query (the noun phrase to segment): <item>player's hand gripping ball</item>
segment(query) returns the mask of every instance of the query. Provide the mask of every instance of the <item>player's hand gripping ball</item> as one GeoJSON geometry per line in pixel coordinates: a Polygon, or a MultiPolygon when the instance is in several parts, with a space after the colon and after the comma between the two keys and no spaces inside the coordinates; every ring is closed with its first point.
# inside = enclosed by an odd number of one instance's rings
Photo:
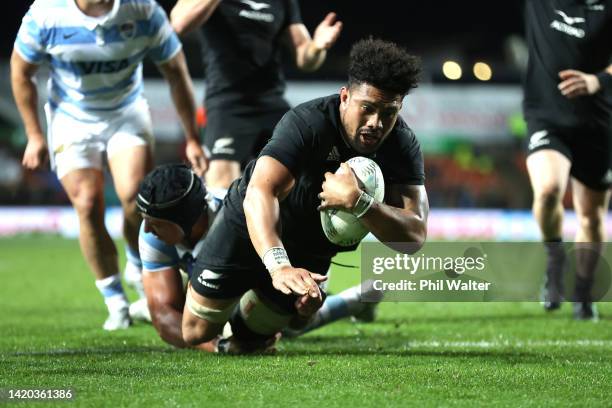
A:
{"type": "MultiPolygon", "coordinates": [[[[320,212],[322,228],[326,236],[332,243],[342,246],[351,246],[358,243],[367,235],[369,231],[360,221],[357,217],[350,212],[338,209],[327,209],[320,212]]],[[[368,194],[373,197],[376,202],[383,202],[385,190],[383,174],[378,165],[372,160],[368,158],[358,156],[348,160],[347,163],[355,174],[362,189],[368,194]]],[[[341,171],[341,166],[336,172],[341,171]]]]}

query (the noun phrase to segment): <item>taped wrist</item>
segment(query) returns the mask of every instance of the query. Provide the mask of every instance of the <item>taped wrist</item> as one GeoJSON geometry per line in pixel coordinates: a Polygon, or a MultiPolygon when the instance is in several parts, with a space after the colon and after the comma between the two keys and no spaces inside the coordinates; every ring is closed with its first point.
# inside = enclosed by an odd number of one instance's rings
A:
{"type": "Polygon", "coordinates": [[[279,269],[284,266],[291,266],[286,250],[282,247],[272,247],[266,250],[262,258],[264,264],[271,276],[279,269]]]}
{"type": "Polygon", "coordinates": [[[368,194],[364,191],[362,191],[352,211],[352,214],[359,218],[363,217],[374,203],[374,198],[368,194]]]}

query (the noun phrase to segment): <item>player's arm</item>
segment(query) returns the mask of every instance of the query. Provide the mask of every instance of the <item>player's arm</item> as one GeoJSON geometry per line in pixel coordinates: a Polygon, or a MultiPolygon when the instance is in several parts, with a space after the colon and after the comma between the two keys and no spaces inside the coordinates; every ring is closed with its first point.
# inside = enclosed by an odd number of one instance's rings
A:
{"type": "Polygon", "coordinates": [[[23,166],[29,169],[38,169],[45,165],[48,158],[48,151],[45,138],[38,115],[38,94],[35,79],[35,74],[38,69],[38,65],[29,63],[21,57],[17,51],[13,50],[11,58],[11,82],[14,98],[24,124],[25,129],[28,141],[24,154],[22,162],[23,166]]]}
{"type": "Polygon", "coordinates": [[[184,34],[196,29],[206,22],[219,5],[222,0],[178,0],[177,2],[171,11],[170,18],[172,26],[178,34],[184,34]]]}
{"type": "Polygon", "coordinates": [[[286,294],[294,293],[301,295],[309,294],[313,297],[321,298],[316,282],[325,280],[324,276],[310,273],[304,269],[291,267],[280,237],[280,203],[287,195],[295,184],[295,179],[287,167],[273,157],[264,155],[258,159],[249,183],[243,205],[246,217],[249,235],[254,247],[271,274],[275,288],[286,294]]]}
{"type": "Polygon", "coordinates": [[[170,87],[171,95],[178,114],[180,118],[186,137],[186,154],[195,172],[200,176],[204,174],[208,167],[208,160],[205,155],[200,144],[196,121],[196,106],[194,97],[192,80],[189,74],[184,54],[182,50],[168,60],[158,65],[160,70],[168,83],[170,87]]]}
{"type": "Polygon", "coordinates": [[[586,95],[591,95],[595,94],[601,90],[607,88],[612,89],[612,65],[610,65],[600,73],[592,74],[572,69],[563,70],[558,73],[561,81],[558,85],[558,88],[562,95],[570,99],[586,95]]]}
{"type": "Polygon", "coordinates": [[[387,203],[378,203],[368,196],[360,189],[356,176],[346,163],[342,163],[343,170],[334,174],[329,172],[325,174],[325,180],[322,186],[322,191],[319,196],[322,200],[319,210],[336,208],[351,212],[358,211],[362,222],[381,242],[405,242],[415,244],[415,252],[425,242],[427,230],[427,221],[429,206],[425,188],[421,185],[398,184],[390,186],[386,199],[387,203]]]}
{"type": "Polygon", "coordinates": [[[286,34],[286,39],[294,53],[296,66],[300,69],[306,71],[313,71],[319,68],[325,60],[327,51],[331,48],[336,41],[342,29],[342,22],[336,20],[336,13],[329,13],[317,27],[312,38],[304,24],[300,23],[291,24],[287,27],[286,34]]]}

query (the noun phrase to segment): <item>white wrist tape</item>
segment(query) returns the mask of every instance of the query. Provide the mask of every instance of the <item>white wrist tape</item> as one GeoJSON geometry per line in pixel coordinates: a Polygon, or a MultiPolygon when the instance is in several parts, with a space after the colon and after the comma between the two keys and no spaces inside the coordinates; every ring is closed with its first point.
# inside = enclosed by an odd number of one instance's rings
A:
{"type": "Polygon", "coordinates": [[[368,194],[364,191],[362,191],[351,213],[358,218],[360,218],[366,214],[366,213],[374,203],[374,198],[368,194]]]}
{"type": "Polygon", "coordinates": [[[291,266],[286,250],[282,247],[272,247],[267,250],[264,253],[262,260],[266,268],[271,275],[278,269],[283,266],[291,266]]]}

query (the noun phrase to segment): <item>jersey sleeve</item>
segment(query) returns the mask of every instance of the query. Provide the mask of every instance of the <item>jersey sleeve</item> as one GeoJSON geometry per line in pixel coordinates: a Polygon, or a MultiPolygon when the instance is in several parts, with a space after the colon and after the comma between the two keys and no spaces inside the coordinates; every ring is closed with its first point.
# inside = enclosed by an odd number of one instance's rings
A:
{"type": "Polygon", "coordinates": [[[14,44],[14,48],[19,55],[27,62],[33,64],[38,64],[42,63],[46,55],[45,48],[45,37],[41,19],[36,17],[38,16],[34,4],[23,18],[14,44]]]}
{"type": "Polygon", "coordinates": [[[402,145],[402,157],[407,165],[404,172],[400,176],[398,180],[399,183],[411,185],[423,185],[425,182],[425,176],[423,155],[418,141],[414,133],[410,128],[406,128],[407,136],[406,140],[407,142],[402,145]]]}
{"type": "Polygon", "coordinates": [[[143,269],[150,272],[154,272],[169,268],[174,268],[178,267],[180,258],[175,247],[167,244],[162,241],[153,234],[144,231],[144,222],[141,226],[139,233],[139,250],[143,269]]]}
{"type": "Polygon", "coordinates": [[[150,48],[148,54],[152,61],[158,64],[162,63],[171,59],[182,49],[182,45],[177,35],[174,31],[164,10],[157,3],[153,3],[152,12],[148,20],[149,27],[149,31],[151,38],[150,48]]]}
{"type": "Polygon", "coordinates": [[[285,27],[287,27],[293,24],[299,24],[303,23],[300,10],[299,5],[297,0],[287,0],[287,12],[286,16],[285,27]]]}
{"type": "Polygon", "coordinates": [[[272,137],[262,150],[259,156],[270,156],[282,163],[292,174],[297,179],[307,161],[312,157],[314,142],[314,132],[293,109],[284,115],[275,127],[272,137]]]}

